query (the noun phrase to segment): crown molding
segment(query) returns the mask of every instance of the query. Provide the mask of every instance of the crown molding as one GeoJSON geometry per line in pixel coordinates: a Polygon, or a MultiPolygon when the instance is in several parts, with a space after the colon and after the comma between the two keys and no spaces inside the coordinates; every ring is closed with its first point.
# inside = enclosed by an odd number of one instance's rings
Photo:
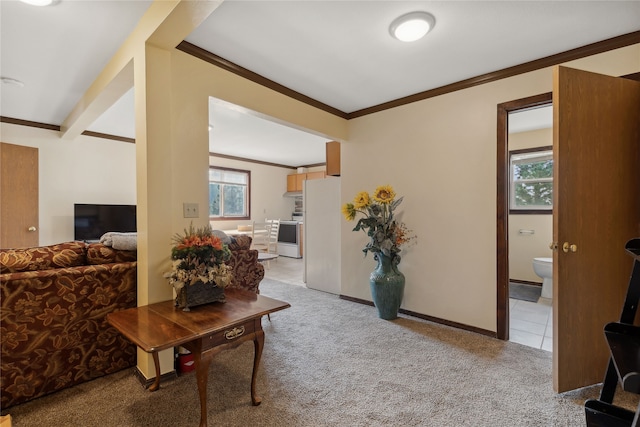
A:
{"type": "Polygon", "coordinates": [[[218,67],[233,73],[268,88],[309,105],[339,117],[346,119],[348,118],[348,114],[340,110],[330,106],[273,81],[210,52],[186,41],[183,41],[175,48],[218,67]]]}
{"type": "Polygon", "coordinates": [[[241,161],[251,163],[259,164],[268,166],[284,168],[288,169],[295,170],[299,167],[316,167],[325,166],[327,163],[320,163],[308,165],[293,166],[263,161],[234,156],[213,152],[209,152],[209,156],[217,158],[221,158],[225,159],[241,161]]]}
{"type": "Polygon", "coordinates": [[[58,131],[62,128],[58,125],[49,124],[32,121],[25,120],[12,118],[3,116],[0,116],[0,122],[18,125],[44,129],[58,131]]]}
{"type": "Polygon", "coordinates": [[[370,107],[349,113],[348,120],[426,99],[484,84],[549,67],[612,50],[640,43],[640,31],[623,35],[587,45],[543,58],[481,75],[454,83],[370,107]]]}
{"type": "Polygon", "coordinates": [[[178,44],[177,49],[273,90],[337,116],[348,120],[434,97],[484,84],[525,73],[568,62],[574,60],[639,43],[640,43],[640,31],[630,33],[611,38],[542,58],[514,66],[481,75],[457,82],[404,97],[349,113],[341,111],[297,92],[203,49],[188,42],[184,41],[178,44]]]}
{"type": "MultiPolygon", "coordinates": [[[[57,125],[12,118],[8,117],[0,116],[0,122],[18,125],[55,131],[60,132],[61,130],[61,126],[57,125]]],[[[135,139],[131,138],[108,134],[90,131],[83,131],[82,135],[104,139],[130,143],[135,143],[135,139]]]]}

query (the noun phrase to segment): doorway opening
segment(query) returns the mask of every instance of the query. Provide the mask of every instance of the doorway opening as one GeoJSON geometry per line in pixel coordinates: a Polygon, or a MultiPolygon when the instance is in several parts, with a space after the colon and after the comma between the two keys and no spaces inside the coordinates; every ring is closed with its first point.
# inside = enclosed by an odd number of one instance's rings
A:
{"type": "Polygon", "coordinates": [[[543,94],[498,104],[497,111],[497,229],[497,338],[504,340],[509,340],[510,321],[509,290],[509,192],[510,174],[509,147],[508,143],[509,135],[509,114],[516,112],[534,109],[551,104],[552,98],[551,92],[543,94]]]}
{"type": "Polygon", "coordinates": [[[509,341],[530,347],[551,351],[553,346],[552,299],[553,290],[552,269],[553,254],[549,244],[553,239],[553,196],[554,190],[553,167],[553,106],[545,105],[540,107],[512,112],[508,115],[509,190],[508,244],[509,250],[509,341]]]}

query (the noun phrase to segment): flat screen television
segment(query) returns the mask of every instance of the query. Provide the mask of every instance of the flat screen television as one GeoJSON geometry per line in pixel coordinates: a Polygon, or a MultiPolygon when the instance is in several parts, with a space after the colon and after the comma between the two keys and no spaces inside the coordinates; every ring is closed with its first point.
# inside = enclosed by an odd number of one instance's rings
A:
{"type": "Polygon", "coordinates": [[[74,204],[74,236],[75,240],[84,241],[98,241],[102,235],[108,232],[136,232],[136,205],[119,205],[97,204],[74,204]]]}

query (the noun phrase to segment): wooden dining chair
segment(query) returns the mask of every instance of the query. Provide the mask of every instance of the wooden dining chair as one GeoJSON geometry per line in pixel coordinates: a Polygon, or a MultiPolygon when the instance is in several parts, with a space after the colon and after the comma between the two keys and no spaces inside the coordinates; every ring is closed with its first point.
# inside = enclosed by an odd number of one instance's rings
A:
{"type": "MultiPolygon", "coordinates": [[[[278,254],[278,238],[280,223],[280,219],[268,220],[270,219],[265,219],[265,226],[266,232],[255,233],[255,243],[252,247],[262,252],[273,254],[278,254]]],[[[270,260],[266,260],[267,269],[270,268],[270,260]]]]}
{"type": "Polygon", "coordinates": [[[255,221],[252,221],[251,235],[252,239],[251,249],[255,249],[259,251],[265,250],[268,246],[268,229],[266,223],[259,223],[255,221]]]}
{"type": "Polygon", "coordinates": [[[278,254],[278,239],[280,223],[280,219],[274,219],[272,220],[265,220],[266,224],[267,224],[268,236],[267,248],[266,253],[278,254]]]}

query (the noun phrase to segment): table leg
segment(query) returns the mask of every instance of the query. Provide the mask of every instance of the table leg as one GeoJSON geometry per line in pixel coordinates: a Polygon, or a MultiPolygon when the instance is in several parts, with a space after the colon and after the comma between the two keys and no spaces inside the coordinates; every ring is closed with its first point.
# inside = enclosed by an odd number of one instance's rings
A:
{"type": "Polygon", "coordinates": [[[201,412],[200,427],[207,427],[207,395],[208,373],[212,357],[203,357],[199,350],[195,352],[193,352],[196,372],[197,384],[200,402],[201,412]]]}
{"type": "Polygon", "coordinates": [[[255,332],[254,345],[254,361],[252,377],[251,384],[251,395],[252,403],[255,407],[261,404],[261,398],[256,395],[256,385],[257,373],[261,358],[261,356],[264,344],[264,332],[261,330],[255,332]]]}
{"type": "Polygon", "coordinates": [[[153,392],[159,389],[160,387],[160,366],[158,352],[152,352],[153,359],[154,361],[155,371],[155,375],[156,375],[154,383],[149,387],[149,391],[153,392]]]}

